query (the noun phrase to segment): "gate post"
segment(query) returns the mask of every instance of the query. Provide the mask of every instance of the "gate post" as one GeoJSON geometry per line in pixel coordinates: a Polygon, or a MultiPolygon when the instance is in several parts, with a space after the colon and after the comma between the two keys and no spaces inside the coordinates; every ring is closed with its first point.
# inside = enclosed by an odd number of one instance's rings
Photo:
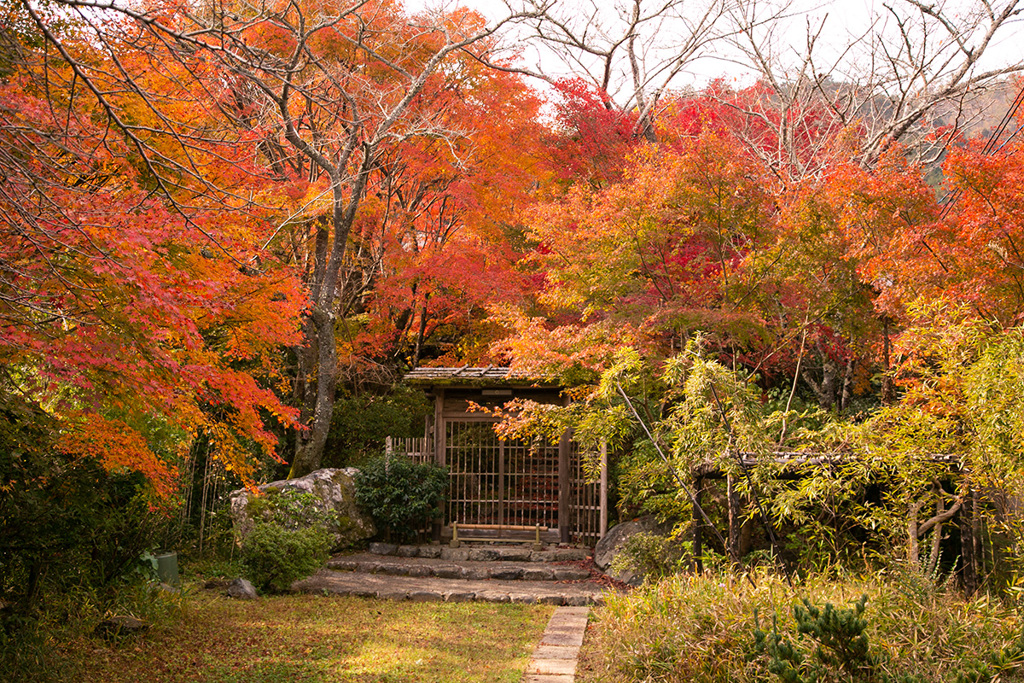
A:
{"type": "Polygon", "coordinates": [[[570,464],[571,432],[567,429],[561,436],[558,447],[559,461],[558,479],[559,483],[558,502],[558,524],[561,544],[566,544],[570,543],[570,527],[571,523],[570,504],[571,481],[570,464]]]}
{"type": "Polygon", "coordinates": [[[602,438],[600,447],[601,463],[599,497],[599,538],[604,538],[607,533],[608,527],[608,465],[607,444],[606,440],[602,438]]]}

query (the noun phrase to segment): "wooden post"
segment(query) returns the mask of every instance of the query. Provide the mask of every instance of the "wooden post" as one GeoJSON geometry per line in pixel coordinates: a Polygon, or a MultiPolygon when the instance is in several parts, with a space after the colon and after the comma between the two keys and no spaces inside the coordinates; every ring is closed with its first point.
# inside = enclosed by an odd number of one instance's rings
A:
{"type": "Polygon", "coordinates": [[[599,538],[604,538],[607,533],[608,525],[608,467],[607,444],[603,438],[600,446],[601,462],[600,477],[599,500],[600,519],[599,522],[599,538]]]}
{"type": "Polygon", "coordinates": [[[445,389],[436,389],[435,394],[434,444],[435,446],[435,462],[440,465],[446,465],[446,427],[443,415],[443,409],[445,394],[445,389]]]}
{"type": "Polygon", "coordinates": [[[568,429],[560,438],[558,447],[559,463],[558,521],[560,543],[567,545],[570,541],[571,514],[570,507],[571,478],[570,465],[570,453],[571,443],[568,429]]]}
{"type": "MultiPolygon", "coordinates": [[[[435,399],[433,433],[434,451],[433,455],[435,464],[446,466],[446,429],[443,416],[444,394],[444,389],[435,389],[435,399]]],[[[441,505],[442,517],[432,525],[432,540],[440,542],[444,519],[450,514],[445,505],[441,505]]]]}
{"type": "Polygon", "coordinates": [[[507,492],[505,482],[506,459],[505,442],[502,438],[499,442],[498,475],[498,525],[505,525],[505,513],[507,492]]]}
{"type": "Polygon", "coordinates": [[[693,567],[695,572],[703,572],[702,558],[703,550],[703,522],[698,507],[702,505],[703,501],[704,485],[704,477],[699,475],[695,477],[694,488],[694,497],[697,504],[693,506],[692,514],[693,536],[692,550],[693,554],[693,567]]]}
{"type": "Polygon", "coordinates": [[[742,512],[739,493],[736,487],[736,479],[730,474],[726,479],[728,507],[728,547],[727,551],[731,561],[735,563],[739,562],[740,556],[740,535],[742,523],[742,512]]]}

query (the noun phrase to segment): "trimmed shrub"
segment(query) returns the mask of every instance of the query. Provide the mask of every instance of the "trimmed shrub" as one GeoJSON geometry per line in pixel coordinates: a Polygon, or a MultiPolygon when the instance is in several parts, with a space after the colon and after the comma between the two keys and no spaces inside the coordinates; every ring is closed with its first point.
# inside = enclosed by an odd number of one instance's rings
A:
{"type": "Polygon", "coordinates": [[[334,541],[330,530],[337,513],[325,512],[319,507],[320,499],[313,493],[290,490],[274,491],[249,502],[255,525],[242,541],[242,565],[248,579],[262,592],[283,592],[288,590],[293,582],[308,576],[324,565],[334,541]]]}
{"type": "Polygon", "coordinates": [[[371,515],[378,530],[386,539],[399,542],[415,540],[419,530],[424,528],[441,514],[440,506],[448,486],[448,474],[444,468],[432,463],[416,463],[404,456],[381,456],[368,461],[355,478],[356,499],[361,508],[371,515]]]}
{"type": "Polygon", "coordinates": [[[283,592],[288,590],[293,582],[311,575],[326,562],[332,539],[330,533],[318,526],[296,529],[290,529],[273,522],[259,522],[245,538],[242,545],[242,565],[246,576],[261,592],[283,592]]]}

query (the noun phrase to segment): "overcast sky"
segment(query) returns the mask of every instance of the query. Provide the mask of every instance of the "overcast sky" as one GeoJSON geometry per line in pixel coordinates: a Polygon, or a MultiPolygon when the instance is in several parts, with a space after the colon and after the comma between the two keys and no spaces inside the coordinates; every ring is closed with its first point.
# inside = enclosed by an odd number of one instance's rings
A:
{"type": "MultiPolygon", "coordinates": [[[[824,21],[824,29],[816,50],[820,67],[828,67],[841,49],[869,30],[872,18],[886,13],[882,0],[845,0],[841,2],[808,0],[794,0],[788,3],[787,17],[773,22],[774,48],[780,63],[793,60],[806,47],[807,26],[817,26],[824,21]]],[[[700,87],[712,78],[723,77],[740,82],[750,80],[752,72],[741,65],[742,57],[723,43],[717,43],[712,53],[693,61],[675,85],[700,87]]],[[[1001,33],[993,43],[983,68],[1024,61],[1024,23],[1019,20],[1001,33]]],[[[465,0],[455,3],[450,0],[407,0],[406,5],[411,9],[422,6],[452,5],[459,4],[475,8],[491,20],[509,13],[505,0],[465,0]]],[[[567,68],[550,56],[529,49],[524,56],[528,65],[540,64],[549,74],[566,75],[567,68]]],[[[945,4],[954,16],[959,17],[978,4],[977,0],[946,0],[945,4]]],[[[775,15],[772,3],[760,0],[761,16],[767,18],[775,15]]],[[[590,4],[590,0],[558,0],[566,7],[590,4]]],[[[842,68],[854,70],[852,61],[857,55],[848,52],[845,67],[840,67],[838,75],[842,79],[842,68]]],[[[895,25],[890,16],[885,22],[886,29],[893,38],[895,25]]],[[[610,0],[598,0],[601,7],[611,10],[615,4],[610,0]]],[[[697,6],[714,0],[694,0],[686,6],[697,6]]],[[[894,0],[897,7],[908,8],[901,0],[894,0]]],[[[994,4],[999,7],[1009,0],[994,0],[994,4]]],[[[859,66],[863,67],[865,59],[861,54],[859,66]]],[[[934,39],[942,38],[935,32],[930,37],[934,39]]]]}

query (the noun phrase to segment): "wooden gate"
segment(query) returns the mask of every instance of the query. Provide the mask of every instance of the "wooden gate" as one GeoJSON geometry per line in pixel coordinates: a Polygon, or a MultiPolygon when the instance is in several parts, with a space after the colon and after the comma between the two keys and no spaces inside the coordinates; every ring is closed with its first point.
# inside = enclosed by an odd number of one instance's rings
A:
{"type": "Polygon", "coordinates": [[[442,461],[448,471],[449,486],[444,525],[449,527],[452,523],[515,526],[542,526],[552,530],[549,539],[592,546],[602,537],[605,528],[607,511],[602,503],[606,495],[601,483],[587,480],[576,443],[565,437],[562,444],[539,441],[501,440],[494,431],[494,422],[477,418],[470,420],[446,419],[443,423],[443,444],[439,452],[433,438],[388,438],[386,444],[387,454],[403,454],[418,462],[442,461]],[[565,450],[566,458],[563,464],[559,457],[561,447],[565,450]]]}
{"type": "Polygon", "coordinates": [[[559,469],[558,446],[542,442],[529,444],[518,440],[505,441],[496,436],[491,423],[476,421],[446,421],[446,462],[449,472],[449,497],[446,523],[483,524],[559,527],[559,469]]]}

